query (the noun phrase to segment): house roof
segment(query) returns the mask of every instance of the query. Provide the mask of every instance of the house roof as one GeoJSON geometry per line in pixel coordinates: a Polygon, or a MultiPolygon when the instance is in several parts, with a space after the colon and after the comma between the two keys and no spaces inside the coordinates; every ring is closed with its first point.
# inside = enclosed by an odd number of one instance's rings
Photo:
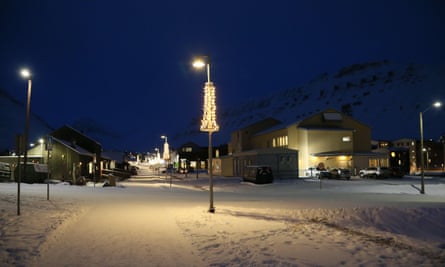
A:
{"type": "MultiPolygon", "coordinates": [[[[92,138],[86,135],[82,132],[68,125],[65,125],[54,131],[51,135],[54,136],[58,137],[60,139],[72,141],[72,140],[76,142],[77,143],[81,143],[85,144],[82,146],[90,146],[98,148],[102,148],[101,144],[92,138]]],[[[91,151],[94,148],[90,148],[91,151]]]]}
{"type": "Polygon", "coordinates": [[[265,129],[262,131],[255,133],[253,136],[261,135],[272,132],[285,129],[288,128],[282,124],[277,124],[279,125],[276,125],[272,127],[265,129]]]}
{"type": "Polygon", "coordinates": [[[305,118],[295,122],[289,125],[290,126],[295,125],[299,128],[303,128],[303,126],[299,126],[303,123],[308,120],[309,120],[314,117],[317,116],[321,115],[325,121],[340,121],[344,119],[344,118],[348,118],[356,122],[369,128],[369,126],[351,116],[350,116],[335,109],[330,108],[319,112],[315,112],[309,116],[305,118]]]}
{"type": "Polygon", "coordinates": [[[75,144],[71,144],[70,142],[56,138],[57,137],[52,137],[53,140],[58,142],[59,143],[72,150],[80,155],[89,156],[93,156],[93,153],[90,152],[75,144]]]}
{"type": "Polygon", "coordinates": [[[368,126],[353,118],[349,116],[334,109],[327,109],[320,112],[313,113],[305,118],[290,124],[286,126],[282,123],[278,124],[274,126],[263,130],[264,131],[257,132],[254,136],[260,135],[288,128],[292,126],[299,128],[310,130],[332,130],[332,131],[336,130],[343,131],[345,130],[350,131],[355,130],[352,128],[345,128],[339,127],[327,126],[313,125],[315,126],[307,125],[301,125],[301,123],[315,116],[319,116],[321,114],[325,120],[332,121],[341,121],[345,117],[349,117],[354,121],[363,125],[368,126]]]}
{"type": "Polygon", "coordinates": [[[330,127],[312,126],[300,126],[299,128],[303,129],[312,130],[316,130],[333,131],[343,131],[345,130],[351,131],[355,130],[352,128],[334,127],[330,127]]]}

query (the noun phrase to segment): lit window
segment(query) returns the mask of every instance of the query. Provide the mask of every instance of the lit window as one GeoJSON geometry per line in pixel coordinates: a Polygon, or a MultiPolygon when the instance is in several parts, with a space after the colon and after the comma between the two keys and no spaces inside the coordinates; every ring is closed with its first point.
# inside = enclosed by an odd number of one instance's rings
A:
{"type": "Polygon", "coordinates": [[[351,137],[349,136],[344,136],[343,138],[342,136],[342,141],[345,142],[351,142],[351,137]]]}
{"type": "Polygon", "coordinates": [[[183,147],[182,150],[184,152],[192,152],[192,147],[183,147]]]}
{"type": "Polygon", "coordinates": [[[288,145],[288,137],[286,136],[280,136],[282,137],[273,138],[272,141],[272,147],[287,147],[288,145]]]}

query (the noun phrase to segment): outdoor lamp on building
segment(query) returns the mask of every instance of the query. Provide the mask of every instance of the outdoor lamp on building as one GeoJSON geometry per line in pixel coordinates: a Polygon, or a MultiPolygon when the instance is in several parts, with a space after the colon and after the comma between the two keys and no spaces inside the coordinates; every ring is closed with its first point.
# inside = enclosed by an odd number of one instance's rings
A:
{"type": "Polygon", "coordinates": [[[201,122],[200,129],[203,132],[208,132],[209,141],[208,150],[208,156],[209,164],[208,162],[210,201],[209,212],[213,213],[215,212],[215,208],[213,204],[213,173],[212,158],[213,154],[212,149],[212,133],[219,131],[219,126],[216,121],[216,89],[210,79],[210,62],[209,57],[196,58],[193,63],[193,67],[197,68],[201,68],[206,67],[207,73],[207,82],[205,83],[204,90],[203,115],[201,122]]]}
{"type": "Polygon", "coordinates": [[[420,138],[421,146],[420,150],[421,162],[421,188],[420,192],[421,194],[425,194],[424,175],[424,139],[423,134],[424,136],[423,129],[423,113],[425,113],[433,107],[437,108],[441,107],[442,103],[438,101],[434,103],[419,114],[420,128],[420,138]]]}

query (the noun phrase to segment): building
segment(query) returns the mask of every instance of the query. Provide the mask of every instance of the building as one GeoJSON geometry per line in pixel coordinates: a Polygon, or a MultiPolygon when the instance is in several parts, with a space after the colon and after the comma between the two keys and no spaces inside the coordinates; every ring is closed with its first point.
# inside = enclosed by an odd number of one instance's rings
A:
{"type": "MultiPolygon", "coordinates": [[[[208,147],[202,147],[192,142],[188,142],[179,147],[177,153],[179,158],[178,171],[181,172],[185,172],[198,170],[207,169],[208,163],[208,147]]],[[[220,145],[218,146],[214,146],[212,150],[213,155],[213,164],[214,174],[219,175],[221,172],[220,155],[227,155],[227,145],[220,145]]]]}
{"type": "MultiPolygon", "coordinates": [[[[416,174],[420,174],[421,164],[421,146],[420,141],[413,139],[405,138],[393,141],[390,150],[390,166],[395,167],[399,167],[403,169],[405,173],[416,174]]],[[[424,140],[424,170],[429,171],[444,172],[444,164],[445,160],[444,155],[445,145],[441,142],[430,140],[424,140]]]]}
{"type": "Polygon", "coordinates": [[[232,133],[229,149],[230,158],[224,160],[233,162],[223,162],[223,170],[226,165],[233,170],[225,170],[224,174],[242,175],[242,168],[248,163],[259,164],[250,156],[243,156],[247,154],[252,155],[253,151],[272,153],[276,154],[274,161],[269,161],[271,165],[280,166],[284,165],[288,167],[274,170],[285,176],[304,176],[304,170],[310,167],[333,168],[348,168],[356,175],[360,169],[370,166],[389,166],[388,152],[371,152],[371,128],[345,114],[339,112],[333,109],[327,109],[288,126],[284,126],[274,119],[267,119],[232,133]]]}
{"type": "MultiPolygon", "coordinates": [[[[92,180],[101,178],[105,170],[114,169],[115,164],[114,160],[104,154],[102,150],[102,146],[96,141],[77,130],[69,126],[63,126],[49,135],[43,140],[28,150],[28,163],[44,164],[48,166],[50,178],[64,181],[69,180],[76,184],[81,177],[92,180]]],[[[13,170],[17,164],[17,156],[3,156],[0,161],[7,162],[11,165],[13,170]]]]}

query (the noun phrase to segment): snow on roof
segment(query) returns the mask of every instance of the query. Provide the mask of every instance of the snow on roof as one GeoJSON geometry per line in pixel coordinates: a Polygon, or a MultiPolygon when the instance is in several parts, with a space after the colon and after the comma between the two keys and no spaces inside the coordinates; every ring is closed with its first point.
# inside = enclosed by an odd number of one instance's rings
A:
{"type": "Polygon", "coordinates": [[[52,138],[61,144],[72,150],[81,155],[89,156],[93,156],[93,153],[90,152],[79,146],[75,144],[70,143],[70,142],[53,137],[52,138]]]}

